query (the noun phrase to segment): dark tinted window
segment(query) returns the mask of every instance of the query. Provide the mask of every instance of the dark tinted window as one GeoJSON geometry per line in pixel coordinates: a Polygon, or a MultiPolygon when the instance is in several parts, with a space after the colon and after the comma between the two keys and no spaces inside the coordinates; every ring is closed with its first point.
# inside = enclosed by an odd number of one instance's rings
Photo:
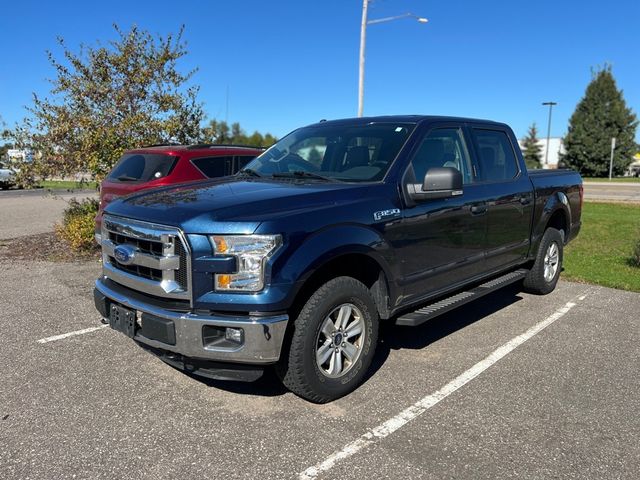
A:
{"type": "Polygon", "coordinates": [[[480,162],[480,174],[485,181],[493,181],[508,180],[514,178],[518,172],[517,163],[511,143],[506,133],[502,131],[494,130],[485,130],[475,129],[474,132],[480,162]]]}
{"type": "Polygon", "coordinates": [[[111,180],[132,182],[137,181],[141,181],[146,182],[167,176],[173,168],[177,160],[177,157],[163,154],[145,154],[134,153],[123,155],[107,178],[111,180]]]}
{"type": "Polygon", "coordinates": [[[236,157],[236,171],[243,169],[243,168],[257,156],[253,155],[251,156],[240,156],[236,157]]]}
{"type": "Polygon", "coordinates": [[[193,159],[192,162],[207,178],[214,178],[229,175],[229,166],[231,165],[233,157],[229,156],[216,156],[214,157],[206,157],[193,159]]]}
{"type": "Polygon", "coordinates": [[[472,179],[472,172],[470,160],[461,129],[457,128],[444,128],[433,130],[425,137],[411,162],[417,182],[422,183],[426,173],[430,168],[439,167],[450,167],[458,169],[462,173],[464,183],[471,183],[472,179]]]}

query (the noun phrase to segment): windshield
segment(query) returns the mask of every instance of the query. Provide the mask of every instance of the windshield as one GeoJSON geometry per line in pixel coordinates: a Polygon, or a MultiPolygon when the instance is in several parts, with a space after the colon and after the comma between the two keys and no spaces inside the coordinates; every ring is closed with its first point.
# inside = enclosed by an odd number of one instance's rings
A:
{"type": "Polygon", "coordinates": [[[407,123],[372,123],[364,125],[334,125],[305,127],[289,134],[247,165],[247,170],[254,175],[279,177],[288,176],[300,178],[356,182],[377,181],[382,179],[415,126],[407,123]]]}
{"type": "Polygon", "coordinates": [[[171,171],[178,157],[162,154],[154,154],[130,153],[123,155],[107,178],[112,181],[131,182],[143,181],[144,182],[161,178],[167,176],[171,171]]]}

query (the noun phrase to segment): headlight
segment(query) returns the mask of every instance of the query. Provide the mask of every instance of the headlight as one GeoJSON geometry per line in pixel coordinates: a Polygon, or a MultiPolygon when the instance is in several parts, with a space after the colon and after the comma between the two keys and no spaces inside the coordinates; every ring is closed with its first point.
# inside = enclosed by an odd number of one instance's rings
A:
{"type": "Polygon", "coordinates": [[[264,288],[264,270],[266,261],[275,251],[281,243],[281,235],[226,235],[210,237],[214,244],[215,255],[233,256],[237,257],[237,272],[230,274],[215,274],[215,290],[225,291],[257,292],[264,288]]]}

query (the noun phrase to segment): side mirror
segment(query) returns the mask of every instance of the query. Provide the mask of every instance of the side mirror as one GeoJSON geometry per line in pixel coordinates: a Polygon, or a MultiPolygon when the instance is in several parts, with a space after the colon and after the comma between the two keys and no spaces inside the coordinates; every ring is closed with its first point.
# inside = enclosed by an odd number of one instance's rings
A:
{"type": "Polygon", "coordinates": [[[462,187],[463,183],[462,174],[458,169],[450,167],[439,167],[429,169],[426,174],[422,185],[420,184],[407,184],[409,196],[414,200],[439,199],[462,195],[463,191],[462,187]]]}

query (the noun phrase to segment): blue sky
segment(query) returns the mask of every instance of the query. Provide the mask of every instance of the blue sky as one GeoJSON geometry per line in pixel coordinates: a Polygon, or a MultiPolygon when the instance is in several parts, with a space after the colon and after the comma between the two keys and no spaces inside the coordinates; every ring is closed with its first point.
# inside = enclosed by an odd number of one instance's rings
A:
{"type": "MultiPolygon", "coordinates": [[[[6,2],[0,7],[4,35],[0,47],[0,116],[9,126],[24,116],[32,92],[45,95],[50,87],[46,80],[54,74],[44,53],[48,48],[59,58],[54,38],[61,35],[74,50],[82,43],[93,45],[114,37],[113,21],[125,29],[134,23],[158,35],[177,31],[183,23],[190,53],[181,64],[185,69],[199,67],[193,81],[201,86],[201,96],[209,118],[225,119],[227,88],[229,92],[228,121],[239,121],[244,129],[283,135],[297,127],[320,120],[356,116],[361,0],[218,0],[73,2],[69,1],[43,2],[6,2]]],[[[601,1],[582,0],[482,1],[373,0],[369,10],[371,19],[411,12],[429,18],[427,25],[408,19],[368,26],[365,90],[365,115],[420,113],[478,117],[507,122],[521,138],[533,121],[545,136],[548,110],[540,103],[549,100],[559,102],[553,113],[552,137],[565,134],[568,120],[591,77],[591,68],[609,62],[627,103],[637,114],[640,110],[640,8],[639,0],[601,1]]]]}

